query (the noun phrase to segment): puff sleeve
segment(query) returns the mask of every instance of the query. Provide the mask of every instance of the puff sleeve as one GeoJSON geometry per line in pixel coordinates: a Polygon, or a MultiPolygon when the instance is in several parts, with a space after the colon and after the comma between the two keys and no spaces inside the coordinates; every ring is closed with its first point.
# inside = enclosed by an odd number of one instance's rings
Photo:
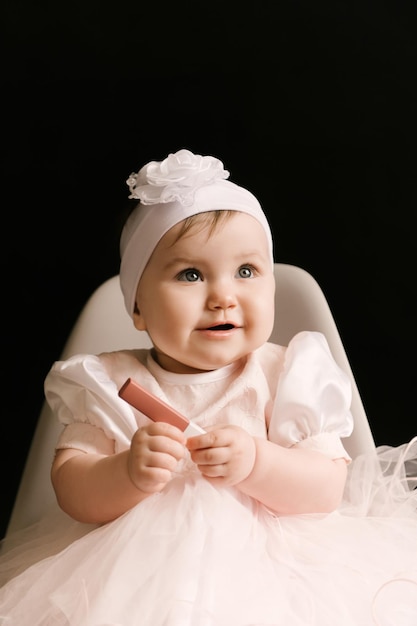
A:
{"type": "Polygon", "coordinates": [[[286,350],[283,370],[279,378],[268,431],[268,439],[285,447],[307,447],[318,451],[332,458],[344,458],[351,461],[339,438],[348,437],[353,431],[353,418],[350,411],[351,397],[351,384],[348,376],[338,365],[332,356],[326,339],[322,333],[306,331],[298,334],[292,339],[286,350]]]}
{"type": "Polygon", "coordinates": [[[74,447],[87,452],[98,452],[109,454],[126,449],[130,444],[131,438],[138,427],[137,418],[129,405],[118,396],[116,383],[111,379],[99,358],[91,355],[77,355],[65,361],[56,361],[46,377],[44,387],[46,400],[58,419],[65,426],[56,448],[74,447]]]}

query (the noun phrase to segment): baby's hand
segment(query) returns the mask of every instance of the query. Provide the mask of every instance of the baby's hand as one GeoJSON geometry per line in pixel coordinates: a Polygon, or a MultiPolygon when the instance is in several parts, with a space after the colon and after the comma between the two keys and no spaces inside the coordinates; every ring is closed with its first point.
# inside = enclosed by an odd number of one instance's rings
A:
{"type": "Polygon", "coordinates": [[[153,422],[137,430],[132,439],[128,459],[128,473],[131,481],[138,489],[146,493],[160,492],[170,480],[179,460],[185,456],[185,445],[186,439],[183,433],[177,428],[169,424],[160,422],[153,422]]]}
{"type": "Polygon", "coordinates": [[[255,463],[256,449],[253,437],[240,427],[228,425],[222,427],[218,427],[205,434],[192,437],[187,440],[187,446],[190,452],[192,460],[196,463],[203,476],[214,484],[235,485],[245,479],[251,472],[255,463]]]}

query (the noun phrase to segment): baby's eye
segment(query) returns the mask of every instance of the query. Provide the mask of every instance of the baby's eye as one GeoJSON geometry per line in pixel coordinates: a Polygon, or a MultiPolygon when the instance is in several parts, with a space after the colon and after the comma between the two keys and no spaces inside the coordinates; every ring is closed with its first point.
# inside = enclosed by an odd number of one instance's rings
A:
{"type": "Polygon", "coordinates": [[[192,282],[196,282],[202,279],[199,271],[193,268],[191,268],[183,271],[179,273],[177,278],[181,281],[192,282]]]}
{"type": "Polygon", "coordinates": [[[252,278],[254,275],[254,268],[248,265],[244,265],[246,266],[241,266],[238,271],[237,274],[240,278],[252,278]]]}

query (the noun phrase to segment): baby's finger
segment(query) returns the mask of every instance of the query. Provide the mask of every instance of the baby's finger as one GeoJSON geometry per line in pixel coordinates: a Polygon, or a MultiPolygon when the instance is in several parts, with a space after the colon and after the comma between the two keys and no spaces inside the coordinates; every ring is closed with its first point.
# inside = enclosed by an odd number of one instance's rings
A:
{"type": "Polygon", "coordinates": [[[176,440],[185,445],[186,438],[183,432],[178,428],[168,423],[164,422],[155,422],[151,421],[146,427],[146,429],[149,435],[154,436],[161,435],[176,440]]]}
{"type": "Polygon", "coordinates": [[[148,447],[151,452],[157,454],[164,454],[173,457],[177,461],[183,458],[185,454],[185,447],[184,443],[175,440],[165,436],[154,436],[149,439],[148,443],[148,447]]]}
{"type": "Polygon", "coordinates": [[[229,461],[230,453],[228,448],[220,447],[198,449],[194,451],[190,451],[190,454],[193,461],[195,463],[201,468],[202,467],[218,465],[223,465],[229,461]]]}
{"type": "Polygon", "coordinates": [[[186,444],[189,451],[211,448],[222,447],[229,445],[230,437],[228,433],[227,429],[217,427],[215,430],[210,431],[203,434],[188,438],[186,444]]]}

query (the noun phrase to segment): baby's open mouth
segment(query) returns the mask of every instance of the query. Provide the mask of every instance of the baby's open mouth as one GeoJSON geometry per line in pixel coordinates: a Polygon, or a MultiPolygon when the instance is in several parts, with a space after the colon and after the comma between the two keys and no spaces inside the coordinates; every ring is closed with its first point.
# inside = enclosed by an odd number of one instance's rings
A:
{"type": "Polygon", "coordinates": [[[233,324],[229,324],[229,323],[227,324],[221,324],[213,326],[208,328],[208,330],[216,330],[214,331],[221,330],[229,330],[234,328],[235,327],[233,324]]]}

